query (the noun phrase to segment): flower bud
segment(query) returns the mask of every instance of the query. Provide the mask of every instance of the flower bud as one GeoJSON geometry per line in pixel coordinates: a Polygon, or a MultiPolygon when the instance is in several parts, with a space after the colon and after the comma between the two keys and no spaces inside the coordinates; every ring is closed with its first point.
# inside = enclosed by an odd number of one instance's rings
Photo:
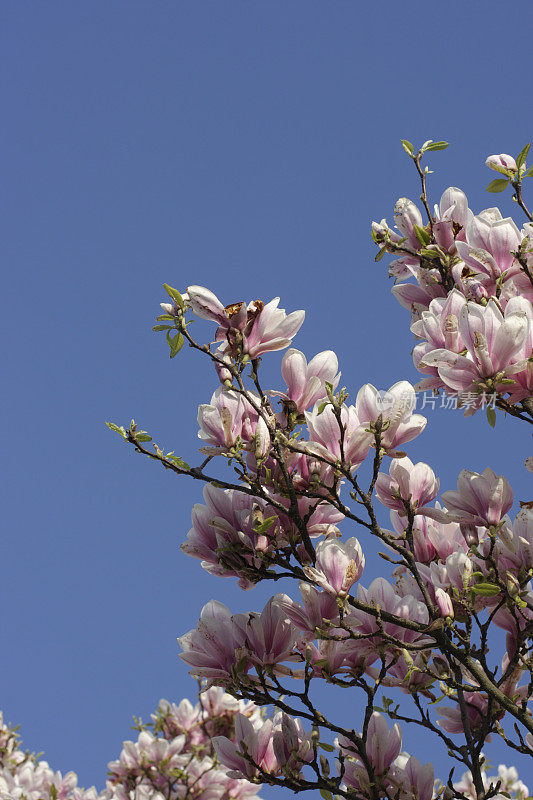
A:
{"type": "Polygon", "coordinates": [[[270,451],[271,442],[268,427],[262,416],[259,416],[258,419],[255,433],[253,438],[254,442],[256,459],[259,460],[266,458],[270,451]]]}
{"type": "Polygon", "coordinates": [[[179,310],[177,306],[173,303],[160,303],[160,306],[164,313],[174,316],[178,316],[179,310]]]}
{"type": "Polygon", "coordinates": [[[511,175],[516,173],[518,169],[515,159],[511,156],[507,154],[499,154],[495,155],[492,155],[487,158],[485,164],[490,168],[505,175],[511,175]]]}
{"type": "Polygon", "coordinates": [[[460,523],[460,529],[465,541],[469,547],[477,546],[479,543],[479,536],[477,526],[471,523],[460,523]]]}
{"type": "Polygon", "coordinates": [[[454,611],[452,601],[449,595],[444,590],[439,587],[435,591],[435,597],[437,606],[440,612],[442,617],[454,617],[454,611]]]}

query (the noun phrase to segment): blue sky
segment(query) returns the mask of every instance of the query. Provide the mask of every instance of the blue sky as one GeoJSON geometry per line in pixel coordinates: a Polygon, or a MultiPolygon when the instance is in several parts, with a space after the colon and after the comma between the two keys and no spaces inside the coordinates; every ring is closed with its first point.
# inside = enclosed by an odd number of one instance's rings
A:
{"type": "MultiPolygon", "coordinates": [[[[375,265],[370,220],[389,217],[397,196],[418,196],[416,176],[398,140],[448,139],[452,147],[432,156],[431,196],[436,200],[448,185],[461,185],[475,210],[495,204],[483,189],[491,178],[483,162],[489,153],[517,153],[533,133],[526,84],[531,68],[532,3],[460,2],[254,2],[36,2],[4,0],[1,50],[3,63],[3,199],[4,325],[6,390],[3,435],[6,457],[4,516],[5,532],[1,547],[3,708],[9,720],[21,723],[26,747],[43,751],[54,768],[79,772],[81,784],[103,786],[107,762],[117,756],[134,714],[147,717],[160,698],[194,697],[195,685],[177,656],[176,637],[194,626],[203,604],[215,596],[236,611],[262,608],[267,588],[244,595],[230,581],[214,580],[177,549],[190,527],[190,505],[201,498],[201,487],[178,479],[137,457],[103,426],[106,419],[128,423],[132,416],[161,443],[195,462],[197,404],[208,401],[216,385],[206,363],[187,351],[170,363],[164,340],[150,331],[165,281],[180,288],[192,283],[210,286],[224,302],[281,296],[283,308],[306,308],[307,320],[295,344],[309,356],[327,347],[339,352],[345,384],[354,391],[367,380],[384,388],[403,378],[415,380],[407,313],[392,299],[384,261],[375,265]]],[[[432,463],[444,488],[454,488],[458,469],[492,467],[510,477],[517,498],[526,498],[528,475],[521,466],[532,444],[522,424],[499,420],[494,432],[481,417],[469,421],[449,411],[434,411],[426,431],[409,450],[410,457],[432,463]]],[[[414,754],[438,764],[433,742],[415,736],[414,754]]],[[[349,725],[357,722],[357,698],[351,722],[345,696],[330,701],[349,725]]],[[[499,195],[503,211],[514,214],[510,197],[499,195]]]]}

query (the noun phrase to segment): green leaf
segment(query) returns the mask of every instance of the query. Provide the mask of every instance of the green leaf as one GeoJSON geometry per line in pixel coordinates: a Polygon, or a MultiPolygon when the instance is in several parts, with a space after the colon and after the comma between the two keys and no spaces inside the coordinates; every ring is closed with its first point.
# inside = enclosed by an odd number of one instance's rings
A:
{"type": "Polygon", "coordinates": [[[446,149],[449,145],[449,143],[445,141],[437,141],[431,143],[426,147],[427,151],[433,151],[442,150],[446,149]]]}
{"type": "Polygon", "coordinates": [[[148,442],[152,440],[151,436],[144,432],[136,434],[135,435],[135,439],[140,442],[148,442]]]}
{"type": "Polygon", "coordinates": [[[323,749],[328,752],[334,752],[335,750],[334,746],[331,745],[331,744],[319,742],[318,745],[323,749]]]}
{"type": "Polygon", "coordinates": [[[127,439],[127,435],[124,427],[120,425],[120,427],[113,423],[106,421],[106,426],[112,430],[118,433],[125,439],[127,439]]]}
{"type": "Polygon", "coordinates": [[[263,521],[258,527],[254,528],[255,532],[259,534],[263,534],[271,528],[273,523],[277,516],[272,516],[263,521]]]}
{"type": "Polygon", "coordinates": [[[414,224],[414,229],[416,237],[422,245],[428,245],[431,241],[431,237],[429,233],[422,227],[414,224]]]}
{"type": "Polygon", "coordinates": [[[190,466],[182,459],[170,453],[165,456],[167,460],[171,461],[173,463],[180,468],[186,470],[190,470],[190,466]]]}
{"type": "Polygon", "coordinates": [[[420,254],[426,258],[430,259],[434,259],[439,258],[439,253],[434,250],[430,250],[425,248],[420,249],[420,254]]]}
{"type": "Polygon", "coordinates": [[[379,262],[382,259],[386,252],[386,247],[382,247],[379,251],[375,257],[375,262],[379,262]]]}
{"type": "Polygon", "coordinates": [[[522,166],[525,162],[531,145],[531,143],[527,143],[524,147],[520,152],[516,160],[516,163],[518,167],[522,166]]]}
{"type": "Polygon", "coordinates": [[[322,414],[325,408],[329,403],[329,401],[323,401],[319,406],[317,410],[317,415],[318,415],[322,414]]]}
{"type": "Polygon", "coordinates": [[[324,789],[320,789],[320,793],[322,797],[325,800],[333,800],[333,796],[332,793],[324,789]]]}
{"type": "Polygon", "coordinates": [[[525,174],[524,177],[533,177],[533,167],[530,167],[525,174]]]}
{"type": "Polygon", "coordinates": [[[412,157],[413,156],[414,148],[412,143],[407,140],[400,140],[403,148],[408,155],[412,157]]]}
{"type": "Polygon", "coordinates": [[[184,338],[182,334],[178,332],[174,337],[170,337],[170,331],[167,331],[166,338],[167,338],[167,342],[170,348],[170,358],[174,358],[181,349],[184,342],[184,338]]]}
{"type": "Polygon", "coordinates": [[[486,408],[486,413],[487,419],[492,428],[494,428],[496,423],[496,413],[494,407],[490,405],[489,404],[486,408]]]}
{"type": "Polygon", "coordinates": [[[501,192],[505,190],[508,184],[508,179],[496,179],[490,182],[486,189],[488,192],[497,193],[501,192]]]}
{"type": "Polygon", "coordinates": [[[165,330],[170,330],[172,326],[168,325],[156,325],[151,329],[155,332],[157,332],[165,330]]]}
{"type": "Polygon", "coordinates": [[[184,302],[180,292],[167,284],[164,283],[163,286],[169,295],[175,302],[179,308],[184,309],[184,302]]]}
{"type": "Polygon", "coordinates": [[[482,596],[494,596],[500,593],[500,589],[497,585],[489,583],[479,583],[471,587],[472,591],[476,594],[482,596]]]}

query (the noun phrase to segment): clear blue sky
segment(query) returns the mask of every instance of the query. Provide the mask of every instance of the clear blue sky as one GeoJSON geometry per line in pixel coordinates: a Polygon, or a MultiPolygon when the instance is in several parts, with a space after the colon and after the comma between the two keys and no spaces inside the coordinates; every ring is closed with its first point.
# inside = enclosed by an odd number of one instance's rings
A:
{"type": "MultiPolygon", "coordinates": [[[[285,309],[307,308],[307,321],[295,344],[309,356],[328,347],[340,353],[344,382],[355,390],[367,380],[385,388],[400,378],[414,379],[408,316],[390,295],[385,261],[375,265],[370,220],[389,217],[397,196],[418,194],[415,176],[398,140],[448,139],[453,146],[432,156],[431,192],[436,200],[448,185],[462,185],[476,210],[494,204],[483,188],[491,178],[483,163],[490,152],[517,152],[533,134],[529,94],[533,8],[530,0],[467,2],[251,2],[96,0],[90,2],[6,0],[2,4],[3,211],[5,398],[3,433],[6,469],[0,587],[2,594],[2,702],[8,719],[20,723],[27,747],[43,751],[54,768],[78,771],[82,784],[103,786],[107,762],[117,756],[134,714],[146,717],[161,697],[194,696],[195,685],[177,656],[176,637],[194,626],[203,604],[214,596],[238,610],[262,608],[266,589],[243,594],[231,582],[213,579],[177,550],[190,526],[190,510],[202,487],[177,479],[138,457],[105,428],[104,419],[128,422],[133,415],[161,443],[195,462],[197,403],[208,401],[215,385],[206,364],[187,351],[170,363],[165,342],[151,331],[164,281],[181,288],[193,282],[211,287],[225,302],[281,295],[285,309]]],[[[444,488],[454,488],[458,469],[493,467],[511,478],[518,499],[526,497],[528,476],[521,466],[532,442],[519,424],[498,422],[495,432],[485,422],[444,411],[432,414],[427,430],[410,449],[411,458],[432,462],[444,488]]],[[[342,697],[332,704],[349,725],[358,721],[358,703],[342,697]]],[[[412,751],[423,760],[435,760],[434,741],[416,735],[412,751]]],[[[499,196],[506,211],[512,213],[510,197],[499,196]]]]}

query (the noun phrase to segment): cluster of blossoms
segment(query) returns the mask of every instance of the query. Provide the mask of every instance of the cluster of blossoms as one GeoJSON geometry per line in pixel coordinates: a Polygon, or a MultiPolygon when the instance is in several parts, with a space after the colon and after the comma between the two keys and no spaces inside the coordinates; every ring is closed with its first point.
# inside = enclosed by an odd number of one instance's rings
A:
{"type": "MultiPolygon", "coordinates": [[[[513,513],[514,494],[507,480],[490,469],[460,472],[456,489],[439,494],[440,481],[427,463],[413,463],[404,449],[424,430],[427,420],[416,412],[416,388],[402,380],[383,392],[367,383],[351,399],[340,383],[338,356],[328,349],[309,359],[291,344],[303,321],[304,311],[284,312],[275,301],[223,304],[210,289],[194,285],[182,293],[165,285],[172,302],[164,303],[155,330],[165,331],[172,359],[185,343],[212,361],[219,386],[198,412],[201,464],[192,468],[173,453],[164,453],[144,431],[110,425],[140,452],[179,474],[205,482],[204,502],[193,506],[191,529],[181,547],[213,575],[235,579],[246,591],[265,580],[293,579],[300,586],[298,599],[280,591],[259,611],[234,613],[215,599],[206,604],[196,627],[180,638],[181,656],[209,693],[218,690],[275,712],[266,719],[240,711],[231,730],[216,730],[212,740],[219,763],[231,780],[263,783],[358,800],[523,799],[528,792],[511,767],[489,778],[484,749],[499,738],[525,759],[533,758],[533,502],[524,499],[513,513]],[[463,778],[459,782],[453,771],[442,784],[432,766],[403,751],[399,722],[421,727],[442,744],[463,778]],[[355,693],[358,719],[335,721],[318,708],[314,687],[321,681],[355,693]],[[261,362],[266,353],[286,349],[280,365],[284,386],[262,388],[261,362]],[[394,567],[389,576],[365,580],[364,571],[372,539],[386,551],[378,555],[394,567]],[[197,341],[188,329],[191,314],[216,325],[210,342],[197,341]],[[231,481],[209,472],[212,460],[226,461],[231,470],[231,481]],[[357,525],[358,537],[342,535],[349,523],[357,525]],[[389,512],[390,530],[379,522],[389,512]],[[384,693],[396,690],[397,704],[384,693]]],[[[533,424],[533,284],[532,223],[520,229],[494,208],[475,216],[460,189],[448,189],[432,214],[427,197],[421,155],[446,143],[427,143],[412,157],[421,178],[427,224],[411,200],[398,201],[395,218],[398,234],[383,222],[374,226],[374,240],[397,257],[390,269],[397,281],[393,292],[414,314],[415,364],[424,375],[421,388],[477,398],[467,409],[473,414],[488,392],[496,396],[496,407],[524,422],[533,424]]],[[[524,153],[514,163],[506,156],[487,160],[512,185],[522,209],[521,181],[526,173],[524,153]]],[[[138,752],[153,751],[149,733],[110,769],[124,786],[129,765],[147,775],[138,752]]],[[[179,732],[164,749],[162,772],[182,768],[184,740],[179,732]]]]}
{"type": "Polygon", "coordinates": [[[100,793],[93,787],[87,790],[77,787],[77,775],[71,771],[64,776],[52,770],[48,764],[21,750],[18,735],[0,720],[0,797],[4,800],[185,800],[250,800],[257,797],[258,786],[240,776],[236,776],[218,760],[212,744],[222,733],[228,741],[237,740],[243,721],[254,730],[261,728],[263,722],[260,710],[253,704],[237,700],[216,687],[200,693],[198,704],[192,705],[186,698],[177,705],[162,700],[149,726],[137,725],[140,730],[137,741],[125,741],[118,761],[110,762],[106,788],[100,793]]]}
{"type": "MultiPolygon", "coordinates": [[[[418,340],[413,352],[414,365],[425,376],[417,387],[478,398],[478,403],[469,402],[465,414],[471,414],[480,408],[485,392],[497,393],[505,405],[532,410],[530,400],[533,390],[533,225],[530,220],[520,229],[511,217],[503,217],[498,208],[488,208],[476,214],[469,208],[467,198],[461,189],[451,186],[444,193],[425,224],[419,208],[409,198],[400,198],[395,205],[394,218],[397,232],[390,228],[385,220],[373,223],[373,238],[381,248],[380,253],[389,252],[398,256],[390,265],[389,273],[396,280],[392,292],[401,304],[410,310],[413,318],[411,330],[418,340]]],[[[519,168],[510,156],[504,154],[487,158],[487,165],[505,175],[520,193],[521,179],[526,171],[525,161],[519,168]]],[[[504,189],[508,181],[500,178],[502,184],[504,189]]]]}

